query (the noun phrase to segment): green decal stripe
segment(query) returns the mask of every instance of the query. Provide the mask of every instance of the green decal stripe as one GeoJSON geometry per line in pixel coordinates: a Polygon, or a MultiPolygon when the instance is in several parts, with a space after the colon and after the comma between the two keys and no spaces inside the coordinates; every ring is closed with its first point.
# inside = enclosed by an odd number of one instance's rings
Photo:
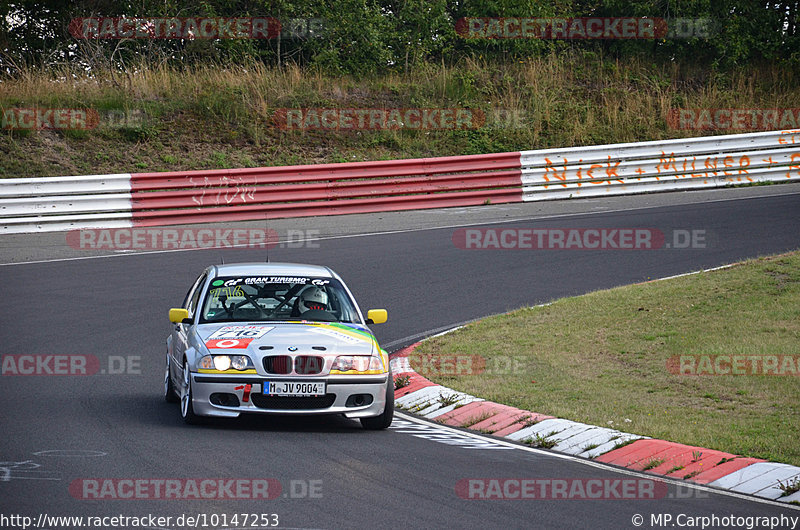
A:
{"type": "Polygon", "coordinates": [[[374,340],[374,336],[369,332],[340,323],[332,323],[328,326],[338,328],[346,330],[346,331],[359,334],[372,340],[374,340]]]}

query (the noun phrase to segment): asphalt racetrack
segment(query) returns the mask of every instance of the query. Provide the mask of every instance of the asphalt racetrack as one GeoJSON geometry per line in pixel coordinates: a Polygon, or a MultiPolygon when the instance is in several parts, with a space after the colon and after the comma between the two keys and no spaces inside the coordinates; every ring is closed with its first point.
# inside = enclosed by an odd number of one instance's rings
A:
{"type": "MultiPolygon", "coordinates": [[[[165,403],[161,396],[168,308],[178,306],[193,279],[210,263],[265,260],[265,250],[239,249],[139,253],[87,252],[65,246],[63,233],[0,237],[2,296],[0,307],[0,355],[96,355],[99,373],[87,376],[1,376],[0,513],[33,517],[48,516],[170,516],[169,524],[144,525],[153,528],[246,528],[264,527],[265,522],[287,528],[636,528],[641,515],[641,528],[653,528],[673,517],[752,517],[800,516],[798,508],[712,490],[671,484],[656,498],[486,500],[467,496],[459,485],[470,479],[519,480],[583,479],[642,480],[647,476],[441,427],[398,413],[393,428],[380,432],[365,432],[358,422],[338,417],[291,418],[251,417],[193,427],[183,425],[176,405],[165,403]],[[270,482],[269,499],[224,494],[212,499],[167,499],[153,485],[174,479],[219,488],[219,479],[270,482]],[[231,525],[233,514],[269,514],[269,519],[240,518],[231,525]],[[186,524],[187,517],[200,517],[196,525],[186,524]],[[93,498],[108,486],[104,499],[93,498]]],[[[269,260],[329,265],[345,279],[362,308],[388,308],[390,322],[373,328],[381,344],[390,352],[439,330],[488,315],[595,290],[713,267],[743,259],[800,248],[800,184],[645,196],[277,221],[267,225],[282,235],[291,228],[309,237],[269,250],[269,260]],[[470,224],[485,228],[619,229],[648,228],[661,232],[671,247],[648,250],[463,250],[453,243],[453,232],[470,224]],[[686,233],[697,234],[695,248],[673,248],[686,233]]]]}

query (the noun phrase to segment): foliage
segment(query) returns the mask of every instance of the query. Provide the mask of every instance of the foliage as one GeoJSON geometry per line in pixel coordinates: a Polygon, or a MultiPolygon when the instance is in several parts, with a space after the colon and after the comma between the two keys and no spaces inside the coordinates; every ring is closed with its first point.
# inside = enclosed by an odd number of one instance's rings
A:
{"type": "Polygon", "coordinates": [[[752,0],[699,0],[695,2],[673,2],[661,0],[565,0],[555,3],[508,0],[478,0],[467,2],[448,0],[339,0],[335,2],[315,2],[311,0],[203,0],[189,5],[173,0],[77,0],[67,4],[60,0],[12,0],[0,4],[0,73],[5,76],[21,75],[29,67],[49,68],[67,63],[88,68],[110,67],[126,72],[142,61],[150,65],[198,65],[261,62],[269,66],[299,65],[316,67],[332,74],[366,75],[417,68],[429,63],[457,64],[468,57],[507,64],[562,51],[582,51],[609,57],[640,57],[646,60],[688,62],[721,69],[767,61],[796,65],[800,57],[800,37],[797,26],[798,0],[767,2],[752,0]],[[593,40],[505,39],[466,38],[456,32],[456,26],[462,19],[482,17],[655,17],[665,19],[674,29],[677,19],[703,20],[709,34],[684,38],[593,40]],[[282,32],[273,39],[180,40],[176,39],[77,39],[69,33],[70,21],[79,17],[271,17],[282,21],[282,32]]]}

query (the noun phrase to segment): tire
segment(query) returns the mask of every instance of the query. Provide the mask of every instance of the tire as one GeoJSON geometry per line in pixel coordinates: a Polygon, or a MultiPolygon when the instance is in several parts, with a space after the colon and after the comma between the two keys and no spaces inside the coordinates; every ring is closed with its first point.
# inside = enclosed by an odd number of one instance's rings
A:
{"type": "Polygon", "coordinates": [[[392,424],[394,409],[394,380],[390,371],[387,383],[386,396],[386,402],[384,410],[380,415],[373,417],[359,418],[363,428],[369,430],[383,430],[388,428],[392,424]]]}
{"type": "Polygon", "coordinates": [[[164,398],[166,402],[171,403],[176,403],[180,401],[180,399],[176,389],[172,381],[170,371],[170,354],[167,352],[166,359],[165,379],[164,384],[164,398]]]}
{"type": "Polygon", "coordinates": [[[184,359],[182,381],[183,379],[183,386],[180,397],[181,405],[181,416],[186,424],[194,425],[201,423],[201,417],[195,414],[193,410],[192,399],[193,397],[191,387],[191,376],[187,360],[184,359]]]}

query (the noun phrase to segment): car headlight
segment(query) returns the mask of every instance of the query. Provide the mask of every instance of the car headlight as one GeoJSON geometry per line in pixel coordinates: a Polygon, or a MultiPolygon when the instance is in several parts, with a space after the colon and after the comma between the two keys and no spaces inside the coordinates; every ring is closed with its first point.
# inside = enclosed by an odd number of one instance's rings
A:
{"type": "Polygon", "coordinates": [[[254,368],[252,363],[249,357],[244,355],[206,355],[200,359],[198,365],[199,369],[226,371],[231,368],[241,371],[254,368]]]}
{"type": "Polygon", "coordinates": [[[239,370],[243,370],[247,368],[249,363],[249,359],[245,356],[238,355],[231,357],[231,365],[234,369],[239,370]]]}
{"type": "Polygon", "coordinates": [[[218,355],[213,357],[213,362],[215,369],[221,371],[225,371],[231,367],[231,360],[229,356],[225,355],[218,355]]]}
{"type": "Polygon", "coordinates": [[[198,364],[198,368],[203,369],[214,369],[213,358],[213,357],[209,355],[210,356],[205,356],[201,358],[198,364]]]}
{"type": "Polygon", "coordinates": [[[348,371],[367,372],[374,373],[372,372],[383,373],[383,367],[379,356],[338,356],[331,367],[331,371],[349,372],[348,371]]]}

